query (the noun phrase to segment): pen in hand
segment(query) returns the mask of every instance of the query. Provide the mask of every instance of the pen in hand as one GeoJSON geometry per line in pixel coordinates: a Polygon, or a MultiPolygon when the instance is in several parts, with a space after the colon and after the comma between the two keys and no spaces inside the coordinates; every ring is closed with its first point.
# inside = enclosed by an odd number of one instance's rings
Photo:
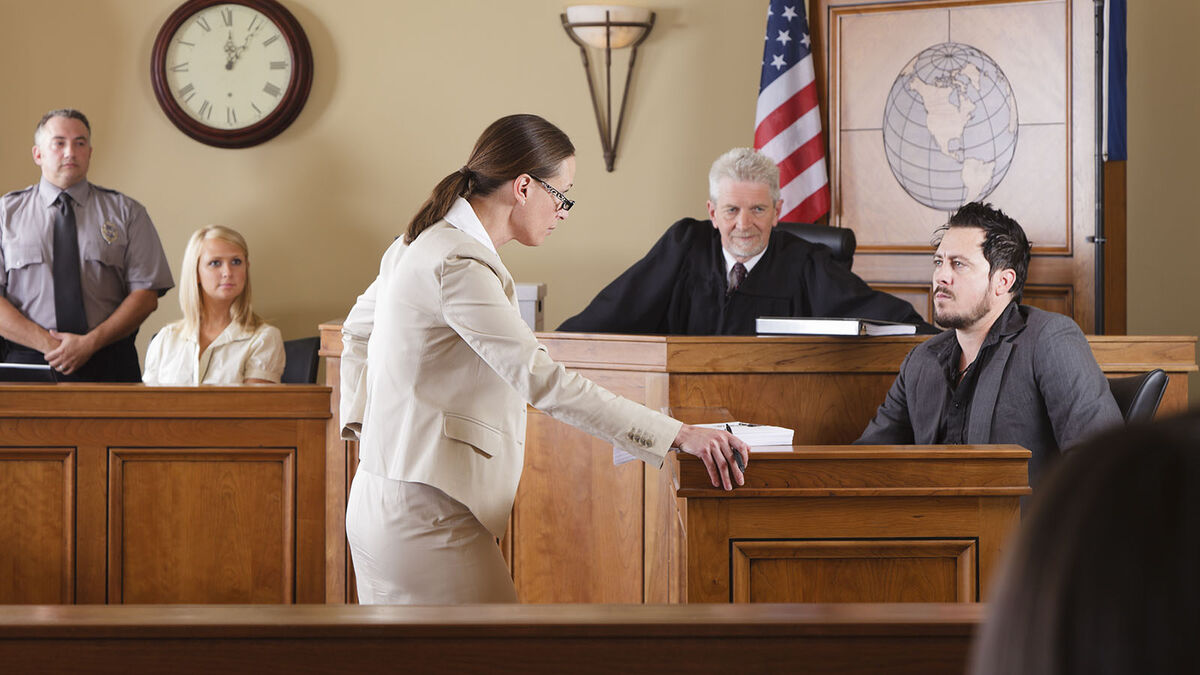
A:
{"type": "MultiPolygon", "coordinates": [[[[740,453],[735,448],[731,448],[733,456],[739,470],[744,472],[745,468],[745,463],[740,453]]],[[[732,435],[733,433],[730,425],[726,422],[725,426],[725,430],[732,435]]]]}

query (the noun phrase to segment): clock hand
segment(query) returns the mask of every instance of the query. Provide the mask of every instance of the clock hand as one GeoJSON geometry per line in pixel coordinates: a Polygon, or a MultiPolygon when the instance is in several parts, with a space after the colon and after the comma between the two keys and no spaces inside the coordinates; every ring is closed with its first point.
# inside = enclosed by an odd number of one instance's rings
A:
{"type": "Polygon", "coordinates": [[[262,25],[260,23],[247,33],[246,37],[242,45],[236,48],[233,59],[235,62],[249,45],[252,39],[262,25]]]}
{"type": "Polygon", "coordinates": [[[227,61],[225,66],[226,70],[232,70],[233,67],[238,57],[238,50],[233,41],[232,30],[230,30],[223,50],[226,52],[227,61]]]}

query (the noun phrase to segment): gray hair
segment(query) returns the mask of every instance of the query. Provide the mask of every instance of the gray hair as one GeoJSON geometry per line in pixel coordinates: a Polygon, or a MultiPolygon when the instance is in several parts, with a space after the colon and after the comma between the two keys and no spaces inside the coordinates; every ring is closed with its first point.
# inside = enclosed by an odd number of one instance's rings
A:
{"type": "Polygon", "coordinates": [[[768,188],[771,201],[776,203],[780,197],[779,171],[774,161],[752,148],[743,147],[732,149],[716,159],[709,172],[710,201],[718,202],[720,181],[725,178],[740,182],[749,182],[764,185],[768,188]]]}
{"type": "Polygon", "coordinates": [[[47,122],[52,118],[59,117],[74,119],[81,121],[87,130],[90,137],[91,130],[90,124],[86,116],[81,111],[70,108],[62,108],[49,111],[43,115],[35,127],[34,138],[35,145],[39,143],[39,136],[43,130],[47,122]]]}

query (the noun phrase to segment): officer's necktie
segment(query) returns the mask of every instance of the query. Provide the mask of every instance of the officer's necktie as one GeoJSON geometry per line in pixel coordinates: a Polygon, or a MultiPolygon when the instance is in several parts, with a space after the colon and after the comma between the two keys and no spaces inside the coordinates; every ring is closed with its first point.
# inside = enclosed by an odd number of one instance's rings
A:
{"type": "Polygon", "coordinates": [[[70,196],[64,190],[55,201],[58,207],[54,224],[53,257],[52,271],[53,275],[57,330],[64,333],[86,334],[88,329],[83,303],[80,271],[81,267],[75,216],[70,196]]]}

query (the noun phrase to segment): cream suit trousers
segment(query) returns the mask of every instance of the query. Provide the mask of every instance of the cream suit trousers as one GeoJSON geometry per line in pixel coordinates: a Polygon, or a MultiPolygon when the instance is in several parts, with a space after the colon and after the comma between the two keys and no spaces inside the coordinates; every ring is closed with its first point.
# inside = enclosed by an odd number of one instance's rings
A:
{"type": "Polygon", "coordinates": [[[360,466],[353,480],[347,506],[346,529],[351,550],[360,604],[398,604],[421,605],[481,603],[513,603],[517,601],[513,582],[494,536],[475,517],[467,507],[435,488],[421,483],[392,480],[366,472],[360,466]]]}

